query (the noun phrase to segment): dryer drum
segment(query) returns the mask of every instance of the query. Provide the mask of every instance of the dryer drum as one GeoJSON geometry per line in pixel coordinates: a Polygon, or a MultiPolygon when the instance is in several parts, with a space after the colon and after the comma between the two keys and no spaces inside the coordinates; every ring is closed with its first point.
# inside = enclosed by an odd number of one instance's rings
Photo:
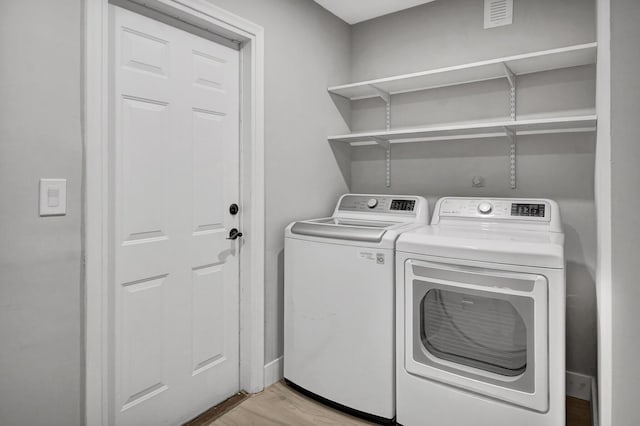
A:
{"type": "Polygon", "coordinates": [[[430,289],[421,302],[420,324],[422,345],[433,355],[445,360],[506,376],[513,377],[525,372],[527,365],[527,331],[523,318],[509,301],[439,289],[430,289]]]}

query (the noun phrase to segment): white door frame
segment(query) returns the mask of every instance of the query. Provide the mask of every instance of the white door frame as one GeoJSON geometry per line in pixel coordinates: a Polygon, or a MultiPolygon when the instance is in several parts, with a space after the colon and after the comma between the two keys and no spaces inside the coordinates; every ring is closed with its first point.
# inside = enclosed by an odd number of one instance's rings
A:
{"type": "MultiPolygon", "coordinates": [[[[240,260],[240,388],[252,393],[262,391],[264,384],[264,191],[264,31],[262,27],[215,6],[205,0],[128,0],[133,3],[187,23],[228,39],[240,42],[241,95],[240,136],[240,192],[242,232],[248,235],[244,242],[240,260]]],[[[108,117],[109,36],[108,17],[108,0],[84,0],[84,129],[85,174],[84,189],[84,241],[85,323],[84,334],[85,364],[84,368],[85,420],[88,425],[111,425],[109,391],[111,379],[109,370],[108,339],[109,329],[108,280],[111,263],[109,257],[110,214],[109,210],[108,117]]]]}

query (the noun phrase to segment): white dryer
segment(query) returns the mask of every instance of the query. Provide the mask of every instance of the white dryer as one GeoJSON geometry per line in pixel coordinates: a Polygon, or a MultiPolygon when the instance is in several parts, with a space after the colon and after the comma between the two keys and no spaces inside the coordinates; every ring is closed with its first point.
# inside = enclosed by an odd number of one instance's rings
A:
{"type": "Polygon", "coordinates": [[[427,199],[417,196],[400,196],[347,194],[340,198],[332,217],[294,222],[285,230],[284,341],[284,376],[289,384],[325,403],[348,412],[382,423],[391,423],[395,416],[395,381],[394,290],[395,268],[394,251],[396,238],[403,232],[428,223],[429,215],[427,199]]]}
{"type": "Polygon", "coordinates": [[[397,310],[397,422],[405,426],[435,425],[440,426],[560,426],[565,424],[565,279],[564,242],[558,205],[551,200],[509,199],[443,198],[436,205],[431,225],[404,234],[397,240],[397,310]]]}

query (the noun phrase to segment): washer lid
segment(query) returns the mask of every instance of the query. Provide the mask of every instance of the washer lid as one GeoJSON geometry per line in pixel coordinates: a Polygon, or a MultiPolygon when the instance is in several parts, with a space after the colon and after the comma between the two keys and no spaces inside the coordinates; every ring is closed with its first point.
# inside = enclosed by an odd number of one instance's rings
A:
{"type": "Polygon", "coordinates": [[[564,234],[555,232],[520,231],[488,227],[481,229],[475,229],[468,227],[445,226],[444,225],[422,227],[402,234],[398,239],[396,245],[396,251],[465,260],[559,269],[564,268],[564,234]]]}
{"type": "Polygon", "coordinates": [[[300,235],[347,240],[369,242],[381,242],[387,230],[402,224],[397,222],[377,221],[364,221],[351,219],[333,218],[323,218],[314,220],[295,222],[291,227],[291,233],[300,235]]]}

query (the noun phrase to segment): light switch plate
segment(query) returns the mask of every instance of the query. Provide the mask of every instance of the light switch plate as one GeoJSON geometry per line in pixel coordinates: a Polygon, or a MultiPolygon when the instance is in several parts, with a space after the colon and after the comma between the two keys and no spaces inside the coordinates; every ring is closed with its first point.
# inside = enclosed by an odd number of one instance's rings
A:
{"type": "Polygon", "coordinates": [[[66,215],[66,179],[40,179],[40,199],[39,210],[40,216],[51,216],[66,215]]]}

